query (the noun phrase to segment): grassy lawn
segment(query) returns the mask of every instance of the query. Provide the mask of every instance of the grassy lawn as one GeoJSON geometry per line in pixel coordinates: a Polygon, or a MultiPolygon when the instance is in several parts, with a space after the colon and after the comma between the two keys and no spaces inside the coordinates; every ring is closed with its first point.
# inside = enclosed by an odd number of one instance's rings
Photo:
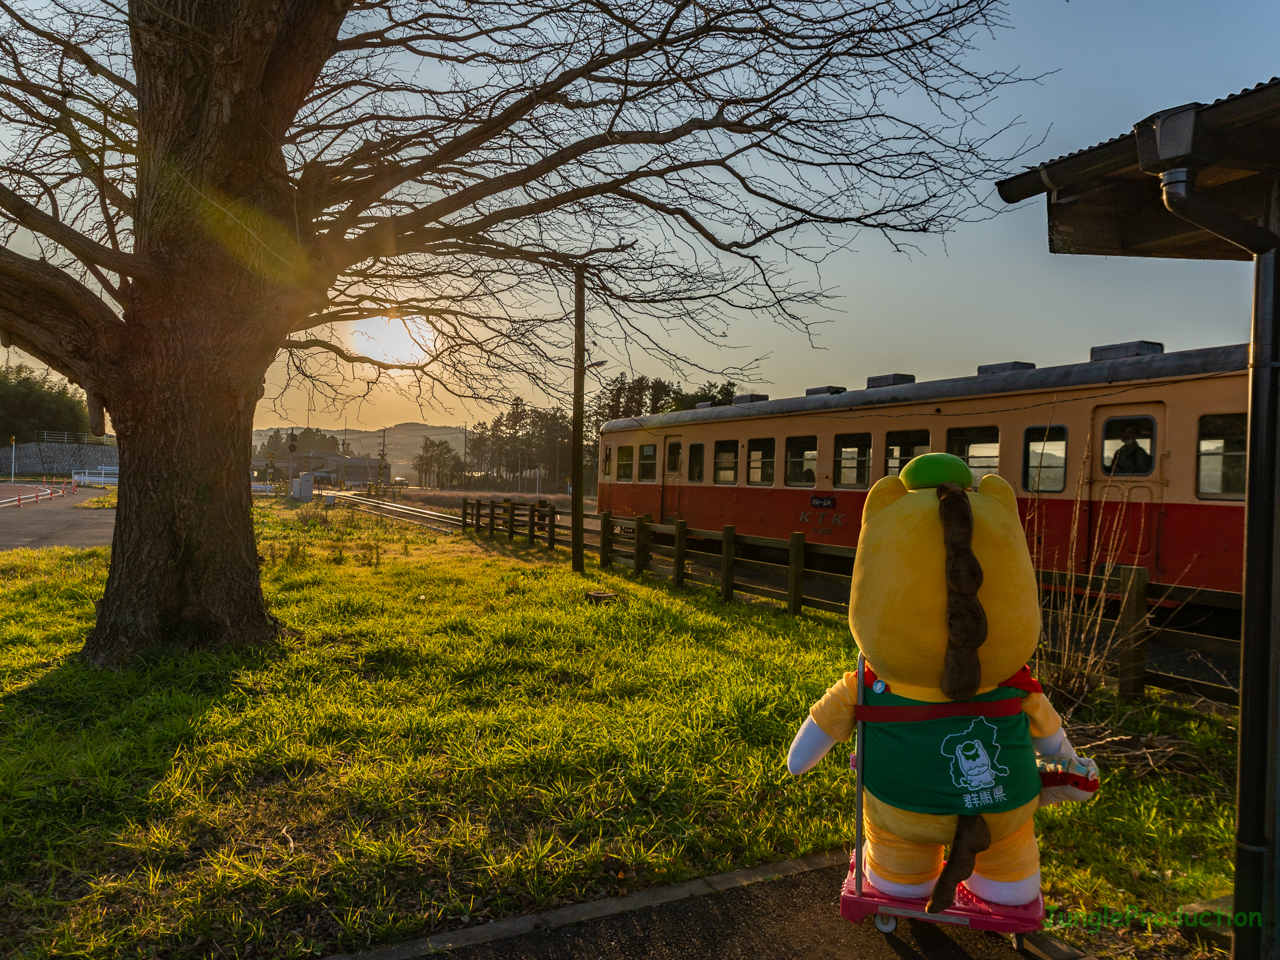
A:
{"type": "MultiPolygon", "coordinates": [[[[723,604],[705,589],[674,594],[662,585],[589,569],[585,580],[569,573],[566,553],[444,536],[346,511],[270,509],[258,513],[264,581],[273,611],[292,629],[273,649],[184,656],[113,673],[90,672],[74,660],[106,578],[107,550],[0,553],[0,956],[301,956],[336,952],[845,845],[853,835],[853,794],[844,747],[800,781],[787,776],[783,755],[808,706],[855,658],[853,643],[841,619],[821,614],[792,619],[766,604],[723,604]],[[620,602],[596,608],[583,602],[589,589],[616,590],[620,602]]],[[[1075,906],[1140,904],[1164,909],[1229,890],[1233,763],[1228,721],[1157,701],[1129,713],[1102,696],[1088,708],[1134,732],[1174,733],[1194,745],[1187,763],[1141,775],[1111,769],[1094,803],[1039,813],[1050,899],[1075,906]]]]}

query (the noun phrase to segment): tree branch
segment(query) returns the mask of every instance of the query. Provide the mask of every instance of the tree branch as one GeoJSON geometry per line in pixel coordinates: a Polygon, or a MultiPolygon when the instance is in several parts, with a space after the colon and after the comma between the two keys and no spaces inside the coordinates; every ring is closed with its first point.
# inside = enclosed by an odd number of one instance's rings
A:
{"type": "Polygon", "coordinates": [[[12,216],[15,221],[30,230],[58,243],[78,258],[126,277],[155,277],[158,273],[147,261],[133,254],[115,250],[100,244],[29,203],[12,190],[0,184],[0,208],[12,216]]]}

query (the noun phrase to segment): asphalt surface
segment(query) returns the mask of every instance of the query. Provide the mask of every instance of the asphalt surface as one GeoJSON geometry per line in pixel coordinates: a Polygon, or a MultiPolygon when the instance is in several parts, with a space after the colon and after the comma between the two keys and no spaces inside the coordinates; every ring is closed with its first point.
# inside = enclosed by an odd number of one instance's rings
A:
{"type": "Polygon", "coordinates": [[[1020,957],[1008,938],[943,924],[901,920],[893,934],[880,934],[869,921],[856,926],[838,916],[839,895],[848,867],[841,865],[724,892],[449,952],[451,960],[667,960],[947,960],[1013,960],[1020,957]]]}
{"type": "Polygon", "coordinates": [[[35,495],[37,487],[32,485],[2,483],[0,487],[0,500],[7,500],[22,494],[24,502],[22,507],[11,504],[0,506],[0,550],[57,546],[79,547],[106,546],[111,544],[116,514],[115,509],[75,509],[75,505],[102,494],[101,490],[85,488],[73,497],[69,492],[66,497],[56,496],[52,499],[27,500],[35,495]]]}

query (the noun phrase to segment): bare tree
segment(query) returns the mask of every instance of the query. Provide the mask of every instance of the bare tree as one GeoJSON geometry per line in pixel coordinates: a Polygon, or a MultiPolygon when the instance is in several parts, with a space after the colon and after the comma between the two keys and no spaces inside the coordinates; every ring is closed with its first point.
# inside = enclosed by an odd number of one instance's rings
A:
{"type": "Polygon", "coordinates": [[[977,209],[998,162],[977,113],[1012,76],[967,67],[970,44],[1002,22],[998,0],[612,0],[275,0],[131,0],[126,7],[80,0],[0,0],[0,230],[0,336],[84,387],[97,429],[108,410],[120,440],[121,489],[110,575],[84,655],[96,665],[122,664],[139,648],[263,641],[277,632],[261,596],[249,506],[249,432],[268,368],[284,350],[292,373],[338,395],[398,371],[427,399],[495,396],[514,374],[555,390],[563,368],[565,327],[554,304],[561,272],[583,261],[597,302],[595,338],[689,364],[669,343],[673,327],[721,343],[741,311],[754,311],[807,334],[806,310],[821,293],[788,271],[797,260],[815,262],[859,228],[900,242],[945,229],[977,209]],[[402,322],[417,346],[401,364],[363,355],[342,332],[342,324],[376,316],[402,322]]]}

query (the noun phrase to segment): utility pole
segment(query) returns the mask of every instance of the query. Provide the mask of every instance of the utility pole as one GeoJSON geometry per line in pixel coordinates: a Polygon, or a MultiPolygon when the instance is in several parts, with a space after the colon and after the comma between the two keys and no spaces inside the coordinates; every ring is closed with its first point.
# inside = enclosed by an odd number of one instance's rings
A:
{"type": "Polygon", "coordinates": [[[575,268],[575,324],[572,427],[571,442],[571,464],[570,468],[572,568],[575,572],[584,572],[584,519],[583,515],[584,455],[584,384],[586,370],[605,366],[606,360],[587,364],[585,360],[585,267],[578,264],[575,268]]]}
{"type": "Polygon", "coordinates": [[[16,436],[11,436],[11,483],[13,483],[15,476],[16,454],[16,436]]]}
{"type": "Polygon", "coordinates": [[[571,448],[571,536],[572,570],[580,573],[584,571],[583,465],[585,350],[585,266],[575,265],[575,329],[573,371],[573,414],[571,448]]]}
{"type": "Polygon", "coordinates": [[[378,483],[380,494],[385,492],[384,468],[387,466],[385,438],[386,429],[383,428],[379,455],[378,476],[378,483]]]}

